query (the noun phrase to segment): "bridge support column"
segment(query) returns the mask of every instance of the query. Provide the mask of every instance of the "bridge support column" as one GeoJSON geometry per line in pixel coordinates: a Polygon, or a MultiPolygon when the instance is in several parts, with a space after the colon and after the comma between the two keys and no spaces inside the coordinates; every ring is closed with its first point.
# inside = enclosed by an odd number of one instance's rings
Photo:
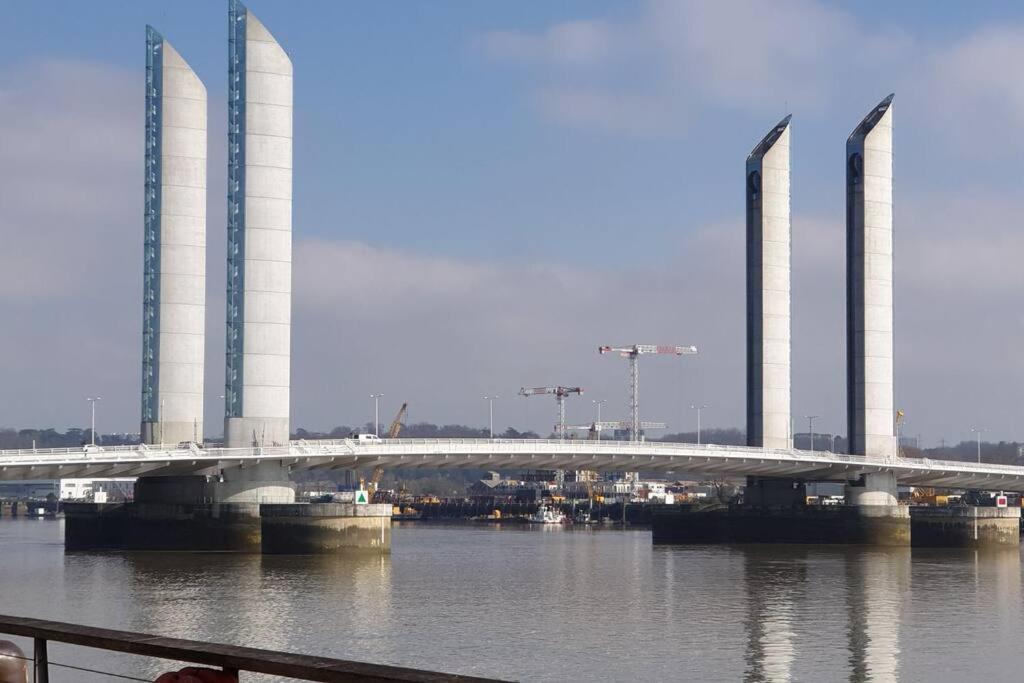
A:
{"type": "Polygon", "coordinates": [[[289,480],[287,468],[276,462],[262,462],[257,464],[224,469],[218,477],[214,487],[213,496],[219,503],[262,503],[290,504],[295,502],[294,487],[289,480]]]}
{"type": "Polygon", "coordinates": [[[869,473],[861,476],[859,480],[847,484],[845,492],[847,504],[855,506],[898,506],[898,491],[895,476],[890,473],[869,473]]]}
{"type": "Polygon", "coordinates": [[[850,513],[851,534],[855,543],[892,546],[908,546],[911,542],[910,509],[906,506],[898,504],[898,492],[895,474],[883,472],[862,475],[858,481],[848,483],[845,491],[847,507],[850,513]]]}
{"type": "Polygon", "coordinates": [[[749,507],[782,507],[786,508],[801,507],[806,506],[806,487],[804,482],[792,479],[748,476],[744,493],[744,504],[749,507]]]}

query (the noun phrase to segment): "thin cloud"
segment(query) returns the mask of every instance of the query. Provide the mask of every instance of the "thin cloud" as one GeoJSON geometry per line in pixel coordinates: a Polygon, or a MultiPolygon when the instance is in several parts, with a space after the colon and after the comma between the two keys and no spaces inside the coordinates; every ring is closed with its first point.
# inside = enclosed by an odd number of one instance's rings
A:
{"type": "Polygon", "coordinates": [[[786,104],[804,110],[822,109],[844,86],[845,79],[886,66],[910,52],[912,42],[903,32],[866,26],[846,11],[809,0],[786,0],[769,4],[751,1],[722,3],[650,0],[630,19],[616,23],[599,19],[565,22],[534,32],[496,31],[483,34],[478,41],[486,57],[505,63],[518,63],[536,68],[541,113],[562,124],[628,132],[670,133],[684,127],[694,111],[707,106],[746,111],[780,111],[786,104]]]}
{"type": "Polygon", "coordinates": [[[494,31],[486,33],[479,37],[480,48],[491,58],[499,61],[518,62],[550,63],[566,67],[585,67],[597,65],[611,57],[616,48],[617,32],[610,24],[600,21],[572,21],[555,25],[539,33],[528,33],[513,31],[494,31]]]}
{"type": "Polygon", "coordinates": [[[928,94],[926,119],[937,133],[957,147],[958,151],[968,157],[987,159],[1019,154],[1024,126],[1024,83],[1019,76],[1018,65],[1024,62],[1024,26],[1012,25],[987,27],[965,36],[933,54],[912,76],[919,78],[928,94]]]}

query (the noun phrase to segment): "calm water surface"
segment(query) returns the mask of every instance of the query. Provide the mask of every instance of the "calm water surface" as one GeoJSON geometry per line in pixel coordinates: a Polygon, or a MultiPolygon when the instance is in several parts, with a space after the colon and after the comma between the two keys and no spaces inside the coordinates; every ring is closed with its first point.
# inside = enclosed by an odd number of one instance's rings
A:
{"type": "MultiPolygon", "coordinates": [[[[64,554],[60,521],[0,519],[0,613],[54,619],[144,632],[477,675],[523,680],[890,681],[996,680],[1017,676],[1022,656],[1021,564],[1019,551],[988,553],[810,546],[652,547],[649,531],[633,531],[414,525],[395,526],[391,557],[370,559],[242,556],[226,554],[64,554]]],[[[167,669],[151,660],[51,644],[51,660],[145,677],[167,669]]],[[[110,678],[54,669],[55,681],[102,681],[110,678]]]]}

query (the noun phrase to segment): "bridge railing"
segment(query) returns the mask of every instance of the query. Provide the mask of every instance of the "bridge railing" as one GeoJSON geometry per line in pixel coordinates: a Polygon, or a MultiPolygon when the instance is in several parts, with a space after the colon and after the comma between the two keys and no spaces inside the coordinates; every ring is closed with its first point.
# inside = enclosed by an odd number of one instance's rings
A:
{"type": "Polygon", "coordinates": [[[516,456],[544,451],[552,455],[562,454],[629,455],[646,457],[712,455],[717,458],[768,458],[781,461],[818,462],[901,469],[954,470],[967,473],[1003,473],[1021,476],[1024,468],[1014,465],[906,458],[893,456],[881,458],[817,451],[772,449],[744,446],[651,441],[641,442],[540,439],[512,439],[452,438],[446,439],[400,438],[363,441],[348,439],[296,440],[285,446],[243,448],[205,447],[190,443],[188,447],[164,446],[126,446],[5,450],[0,451],[0,466],[85,462],[139,462],[180,461],[189,459],[229,461],[233,459],[325,457],[377,457],[410,455],[488,455],[516,456]]]}
{"type": "Polygon", "coordinates": [[[316,656],[158,636],[44,620],[0,615],[0,633],[33,639],[33,654],[29,661],[33,666],[33,680],[37,683],[48,683],[50,667],[67,669],[80,674],[85,672],[142,681],[150,679],[114,672],[93,670],[74,663],[51,661],[48,645],[51,641],[78,646],[219,668],[224,679],[238,680],[239,671],[273,675],[295,680],[329,682],[381,681],[410,682],[482,682],[494,680],[316,656]]]}
{"type": "Polygon", "coordinates": [[[738,454],[742,457],[768,457],[793,460],[824,459],[832,462],[871,467],[881,466],[902,468],[953,469],[970,472],[1004,472],[1020,476],[1024,467],[997,463],[976,463],[969,461],[956,461],[906,458],[893,455],[884,457],[854,455],[821,450],[773,449],[757,447],[716,444],[698,444],[679,442],[648,441],[638,442],[543,439],[461,438],[434,439],[420,438],[399,438],[358,442],[348,439],[303,440],[302,444],[312,448],[337,445],[348,445],[356,455],[362,450],[368,452],[377,447],[401,447],[415,452],[417,446],[488,445],[558,446],[568,451],[590,452],[604,450],[625,453],[649,453],[653,451],[701,451],[712,453],[726,451],[738,454]]]}
{"type": "Polygon", "coordinates": [[[51,454],[76,454],[106,452],[115,452],[122,451],[135,452],[147,448],[144,446],[134,445],[100,446],[84,445],[86,446],[55,448],[4,449],[0,449],[0,455],[38,454],[42,455],[51,454]]]}
{"type": "MultiPolygon", "coordinates": [[[[635,442],[610,440],[596,441],[577,439],[519,439],[493,438],[400,438],[390,439],[384,438],[361,442],[351,439],[306,439],[293,441],[292,444],[301,444],[307,446],[353,445],[356,448],[369,448],[382,445],[423,445],[446,444],[483,445],[501,445],[505,444],[579,446],[588,449],[620,450],[627,449],[648,450],[658,448],[677,448],[684,449],[745,451],[751,453],[813,453],[809,451],[795,451],[783,449],[769,449],[758,447],[676,442],[647,441],[635,442]]],[[[828,451],[815,451],[814,454],[824,454],[828,451]]]]}
{"type": "Polygon", "coordinates": [[[68,449],[40,449],[0,450],[0,457],[36,457],[40,460],[57,460],[99,458],[105,460],[158,460],[170,458],[195,457],[206,459],[213,457],[225,459],[256,456],[281,457],[286,458],[294,454],[293,446],[277,446],[242,448],[181,448],[152,446],[141,448],[137,446],[119,446],[110,448],[68,449]]]}

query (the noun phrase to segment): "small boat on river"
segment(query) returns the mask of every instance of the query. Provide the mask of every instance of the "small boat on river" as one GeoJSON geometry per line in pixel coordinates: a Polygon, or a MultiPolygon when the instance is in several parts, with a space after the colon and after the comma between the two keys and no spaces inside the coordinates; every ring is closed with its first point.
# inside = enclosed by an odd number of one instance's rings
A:
{"type": "Polygon", "coordinates": [[[565,515],[560,511],[548,505],[541,505],[535,513],[527,518],[530,523],[541,524],[561,524],[565,522],[565,515]]]}

